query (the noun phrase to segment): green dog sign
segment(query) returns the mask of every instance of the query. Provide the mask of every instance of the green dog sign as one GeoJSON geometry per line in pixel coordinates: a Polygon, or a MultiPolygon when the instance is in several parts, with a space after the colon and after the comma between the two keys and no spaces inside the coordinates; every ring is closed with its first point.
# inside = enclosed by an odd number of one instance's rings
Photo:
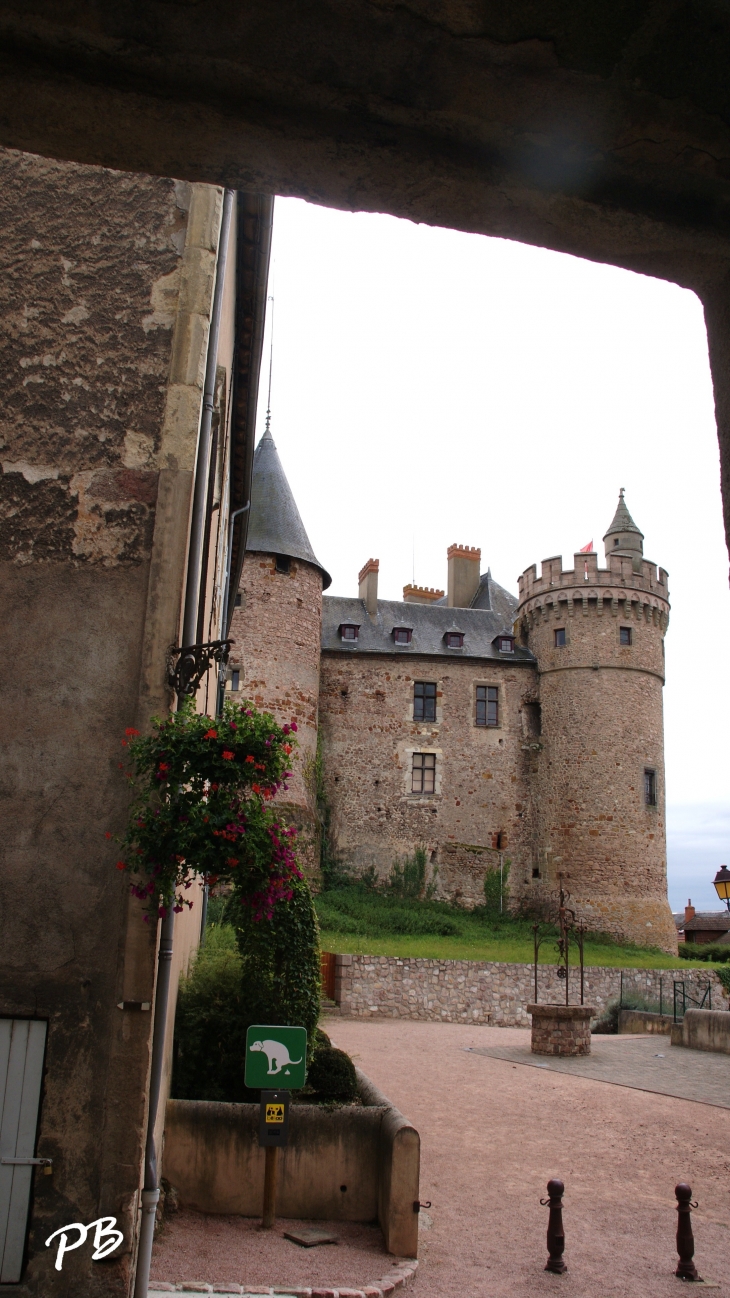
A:
{"type": "Polygon", "coordinates": [[[304,1086],[306,1079],[307,1032],[304,1027],[253,1025],[247,1030],[245,1065],[245,1086],[251,1089],[266,1089],[279,1088],[288,1090],[299,1089],[304,1086]]]}

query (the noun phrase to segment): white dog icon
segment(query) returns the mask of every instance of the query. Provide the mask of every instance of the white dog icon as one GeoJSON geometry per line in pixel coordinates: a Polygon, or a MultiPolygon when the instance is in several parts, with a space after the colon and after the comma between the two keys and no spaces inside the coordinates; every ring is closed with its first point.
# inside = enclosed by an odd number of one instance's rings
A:
{"type": "Polygon", "coordinates": [[[268,1062],[267,1075],[275,1075],[285,1069],[288,1073],[287,1065],[299,1065],[303,1060],[294,1061],[290,1057],[287,1047],[280,1042],[272,1040],[254,1041],[249,1048],[253,1052],[262,1052],[266,1054],[268,1062]]]}

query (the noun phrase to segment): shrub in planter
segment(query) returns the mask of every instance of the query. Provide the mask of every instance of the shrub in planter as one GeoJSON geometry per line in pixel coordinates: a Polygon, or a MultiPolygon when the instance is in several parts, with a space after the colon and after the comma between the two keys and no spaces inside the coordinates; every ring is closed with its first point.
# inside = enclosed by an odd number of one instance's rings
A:
{"type": "Polygon", "coordinates": [[[308,1071],[307,1086],[315,1092],[317,1099],[337,1101],[345,1103],[353,1101],[357,1096],[357,1081],[355,1068],[351,1059],[345,1052],[331,1046],[321,1046],[316,1050],[308,1071]]]}

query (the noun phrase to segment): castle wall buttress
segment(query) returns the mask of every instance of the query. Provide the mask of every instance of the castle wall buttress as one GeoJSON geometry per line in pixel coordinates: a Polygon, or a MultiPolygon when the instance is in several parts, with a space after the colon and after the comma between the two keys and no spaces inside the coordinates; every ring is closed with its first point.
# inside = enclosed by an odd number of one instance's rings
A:
{"type": "Polygon", "coordinates": [[[288,572],[277,571],[276,556],[257,552],[246,552],[239,589],[241,603],[234,611],[230,635],[235,642],[229,662],[229,677],[235,669],[240,672],[238,693],[227,690],[226,698],[249,699],[259,708],[271,712],[279,723],[296,721],[298,749],[288,790],[276,799],[287,819],[299,827],[299,861],[310,880],[317,877],[319,859],[314,764],[316,759],[319,687],[322,583],[321,570],[303,561],[290,559],[288,572]]]}
{"type": "Polygon", "coordinates": [[[598,570],[595,555],[575,555],[575,569],[564,573],[559,559],[545,562],[540,580],[532,568],[523,575],[517,624],[523,640],[538,658],[541,730],[534,755],[531,800],[534,828],[533,869],[522,891],[527,899],[546,898],[558,885],[558,873],[564,873],[574,906],[589,928],[607,931],[623,939],[676,952],[676,932],[667,900],[662,688],[664,675],[663,641],[669,614],[666,574],[644,560],[638,572],[629,560],[612,556],[608,569],[598,570]]]}

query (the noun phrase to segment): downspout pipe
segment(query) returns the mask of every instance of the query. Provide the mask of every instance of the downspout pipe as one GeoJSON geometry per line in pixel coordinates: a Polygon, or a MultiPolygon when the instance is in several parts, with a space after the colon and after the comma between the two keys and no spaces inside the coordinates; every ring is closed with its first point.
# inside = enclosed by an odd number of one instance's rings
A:
{"type": "Polygon", "coordinates": [[[206,501],[209,477],[212,426],[223,298],[230,231],[236,192],[226,189],[224,195],[219,244],[218,265],[211,317],[203,398],[203,403],[194,488],[182,636],[182,649],[195,644],[198,622],[198,613],[203,579],[202,568],[206,515],[206,501]]]}
{"type": "MultiPolygon", "coordinates": [[[[230,599],[230,587],[233,535],[236,519],[248,511],[251,503],[250,499],[245,505],[232,512],[229,518],[228,529],[222,612],[221,635],[225,637],[228,624],[228,614],[230,599]]],[[[219,673],[217,706],[216,711],[217,716],[222,713],[225,688],[225,667],[221,666],[219,673]]]]}
{"type": "MultiPolygon", "coordinates": [[[[202,411],[192,509],[182,639],[183,648],[195,643],[202,582],[202,566],[210,460],[212,423],[223,298],[231,222],[235,199],[235,191],[224,190],[216,279],[211,314],[202,411]]],[[[154,1013],[143,1187],[141,1197],[142,1210],[135,1277],[134,1298],[147,1298],[156,1213],[160,1193],[155,1134],[155,1129],[162,1090],[175,915],[173,898],[165,898],[166,911],[161,925],[154,1013]]]]}

